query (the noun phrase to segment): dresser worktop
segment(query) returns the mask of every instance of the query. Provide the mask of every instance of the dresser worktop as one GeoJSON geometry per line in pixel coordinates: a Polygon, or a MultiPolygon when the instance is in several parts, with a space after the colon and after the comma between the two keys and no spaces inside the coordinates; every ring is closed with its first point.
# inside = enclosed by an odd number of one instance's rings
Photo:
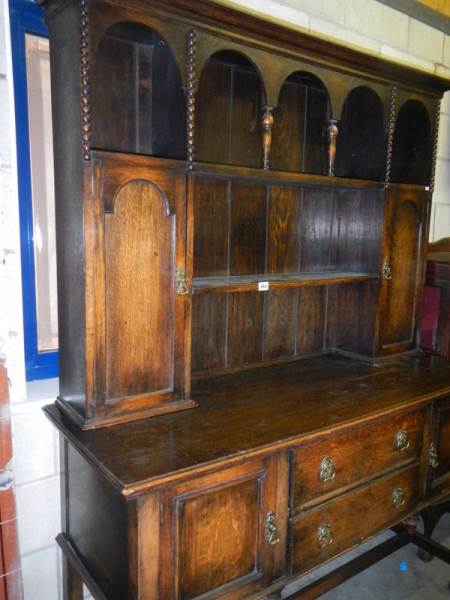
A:
{"type": "Polygon", "coordinates": [[[302,442],[333,429],[359,423],[391,412],[416,407],[436,397],[443,397],[450,393],[450,364],[440,358],[423,355],[407,357],[376,366],[336,355],[332,355],[275,367],[255,369],[233,375],[219,376],[194,383],[192,397],[198,404],[197,408],[113,427],[82,432],[66,418],[55,404],[44,409],[49,418],[83,455],[96,466],[124,495],[132,495],[169,480],[176,479],[202,467],[206,469],[222,461],[261,454],[267,449],[287,447],[294,442],[302,442]]]}

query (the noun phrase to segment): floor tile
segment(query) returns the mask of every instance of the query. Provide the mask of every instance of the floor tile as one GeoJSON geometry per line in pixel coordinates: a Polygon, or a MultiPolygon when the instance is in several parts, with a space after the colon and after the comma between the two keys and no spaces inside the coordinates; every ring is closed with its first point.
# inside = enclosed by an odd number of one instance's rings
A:
{"type": "Polygon", "coordinates": [[[55,429],[42,412],[40,402],[33,409],[19,414],[14,413],[12,418],[14,449],[14,473],[16,485],[55,475],[58,469],[56,457],[57,451],[57,434],[55,429]]]}
{"type": "Polygon", "coordinates": [[[24,591],[24,600],[60,600],[58,589],[58,583],[56,557],[56,547],[51,547],[22,558],[22,571],[24,591]]]}
{"type": "Polygon", "coordinates": [[[59,475],[42,480],[18,486],[16,490],[17,511],[19,527],[19,540],[21,553],[26,554],[52,545],[56,536],[60,531],[60,486],[59,475]]]}

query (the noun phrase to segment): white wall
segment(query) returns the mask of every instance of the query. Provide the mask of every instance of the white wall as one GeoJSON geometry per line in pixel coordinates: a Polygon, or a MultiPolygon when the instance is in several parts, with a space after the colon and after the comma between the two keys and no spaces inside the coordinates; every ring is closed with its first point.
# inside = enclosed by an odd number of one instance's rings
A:
{"type": "Polygon", "coordinates": [[[409,65],[450,78],[450,36],[428,26],[375,0],[215,0],[219,3],[261,16],[299,30],[332,40],[344,45],[353,47],[371,54],[409,65]]]}
{"type": "Polygon", "coordinates": [[[22,308],[19,226],[15,142],[14,116],[12,83],[12,75],[8,10],[8,0],[0,0],[0,354],[6,355],[8,373],[12,385],[11,398],[25,398],[25,373],[24,364],[22,308]]]}
{"type": "Polygon", "coordinates": [[[450,92],[447,92],[441,106],[441,111],[438,148],[436,170],[436,180],[433,201],[431,218],[430,237],[431,241],[450,236],[450,92]]]}

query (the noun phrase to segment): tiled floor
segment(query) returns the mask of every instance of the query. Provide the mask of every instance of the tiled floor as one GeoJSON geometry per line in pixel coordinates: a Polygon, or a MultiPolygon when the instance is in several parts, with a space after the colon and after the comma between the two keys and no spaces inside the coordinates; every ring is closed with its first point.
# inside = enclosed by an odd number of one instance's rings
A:
{"type": "MultiPolygon", "coordinates": [[[[417,557],[417,548],[412,545],[408,545],[378,563],[359,575],[354,577],[321,597],[324,600],[441,600],[450,598],[449,584],[450,578],[450,566],[437,559],[425,563],[417,557]]],[[[392,534],[388,532],[368,542],[355,551],[348,554],[327,565],[315,573],[305,577],[288,588],[286,593],[299,588],[323,575],[339,564],[343,563],[377,543],[386,539],[392,534]]],[[[450,514],[446,514],[439,523],[434,534],[436,540],[450,547],[450,514]]]]}
{"type": "MultiPolygon", "coordinates": [[[[14,456],[19,533],[25,600],[62,600],[60,558],[54,539],[60,528],[58,438],[56,432],[44,416],[41,409],[43,405],[53,401],[57,394],[57,379],[44,382],[35,382],[29,385],[28,401],[12,405],[13,418],[14,456]]],[[[429,563],[423,563],[416,557],[416,549],[412,546],[407,546],[370,569],[323,596],[324,600],[434,600],[449,599],[448,583],[450,579],[450,567],[437,559],[429,563]],[[399,563],[406,563],[407,569],[401,571],[399,563]]],[[[436,538],[450,546],[450,515],[444,515],[435,533],[436,538]]],[[[348,560],[346,556],[322,568],[320,575],[331,569],[336,563],[348,560]]],[[[303,578],[302,585],[317,577],[316,573],[303,578]]],[[[288,589],[292,590],[298,585],[293,585],[288,589]]],[[[367,543],[369,546],[379,539],[367,543]]],[[[391,534],[384,534],[381,538],[391,534]]]]}
{"type": "Polygon", "coordinates": [[[13,429],[14,469],[19,530],[19,539],[25,600],[59,600],[62,596],[60,590],[60,579],[59,557],[54,540],[60,528],[59,448],[58,436],[55,430],[44,416],[41,409],[46,404],[53,401],[57,394],[58,382],[56,379],[43,382],[33,382],[28,385],[28,397],[26,402],[15,403],[11,405],[13,429]]]}

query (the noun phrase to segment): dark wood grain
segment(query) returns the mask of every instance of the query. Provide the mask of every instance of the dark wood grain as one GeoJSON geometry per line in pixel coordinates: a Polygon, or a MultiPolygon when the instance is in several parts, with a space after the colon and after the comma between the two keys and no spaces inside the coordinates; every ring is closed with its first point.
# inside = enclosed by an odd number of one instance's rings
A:
{"type": "MultiPolygon", "coordinates": [[[[83,581],[81,575],[76,570],[65,555],[63,552],[62,561],[62,576],[63,598],[65,600],[83,600],[83,581]]],[[[3,596],[4,600],[6,600],[6,596],[3,596]]]]}
{"type": "Polygon", "coordinates": [[[222,180],[196,178],[194,185],[194,277],[211,276],[223,276],[229,273],[229,239],[230,231],[229,214],[230,210],[229,199],[229,183],[222,180]]]}
{"type": "Polygon", "coordinates": [[[298,292],[295,290],[285,290],[281,289],[271,291],[266,294],[264,320],[265,319],[263,345],[263,359],[286,357],[295,355],[295,343],[297,323],[297,318],[298,292]]]}
{"type": "Polygon", "coordinates": [[[268,274],[277,273],[294,273],[299,272],[300,258],[300,241],[302,225],[301,198],[301,191],[298,187],[282,186],[272,186],[268,188],[267,241],[267,266],[266,270],[268,274]]]}
{"type": "Polygon", "coordinates": [[[425,185],[429,185],[431,172],[432,129],[428,113],[425,107],[420,101],[410,100],[401,106],[397,118],[393,142],[392,165],[392,180],[396,182],[411,183],[425,185]]]}
{"type": "Polygon", "coordinates": [[[274,116],[273,141],[271,156],[271,167],[276,170],[289,171],[303,171],[305,148],[304,144],[305,134],[305,119],[307,96],[307,88],[299,82],[287,80],[281,90],[274,116]]]}
{"type": "Polygon", "coordinates": [[[200,160],[256,167],[262,167],[261,137],[262,133],[261,123],[262,109],[262,86],[259,77],[251,63],[242,56],[232,52],[219,52],[210,59],[202,70],[197,98],[197,122],[196,127],[197,155],[200,160]],[[210,135],[214,130],[214,136],[210,135]]]}
{"type": "Polygon", "coordinates": [[[200,76],[199,88],[196,98],[196,125],[195,129],[196,153],[197,159],[209,162],[229,163],[229,146],[231,110],[229,98],[230,94],[232,72],[226,65],[217,61],[209,60],[200,76]],[[214,94],[214,101],[211,102],[211,94],[214,94]],[[210,134],[214,130],[214,135],[210,134]]]}
{"type": "Polygon", "coordinates": [[[181,158],[185,155],[186,137],[183,125],[186,115],[184,94],[177,65],[169,46],[159,34],[140,24],[121,23],[110,28],[102,38],[97,48],[92,76],[93,83],[92,88],[93,123],[92,140],[93,146],[99,149],[181,158]],[[109,126],[113,119],[114,127],[109,126]]]}
{"type": "MultiPolygon", "coordinates": [[[[426,286],[438,287],[440,295],[436,327],[436,336],[433,349],[434,351],[450,360],[450,238],[445,238],[428,245],[426,277],[426,286]]],[[[424,313],[424,318],[428,316],[424,313]]]]}
{"type": "Polygon", "coordinates": [[[412,466],[397,474],[389,476],[367,486],[339,497],[293,520],[293,538],[292,555],[293,567],[296,572],[303,572],[355,545],[376,532],[398,521],[416,505],[419,493],[417,485],[418,467],[412,466]],[[317,542],[318,526],[329,522],[333,535],[333,542],[322,549],[317,542]],[[392,492],[399,487],[404,491],[404,503],[397,509],[392,506],[392,492]]]}
{"type": "Polygon", "coordinates": [[[358,283],[356,282],[374,280],[378,279],[378,275],[374,273],[365,273],[338,271],[322,271],[320,272],[294,273],[274,274],[268,274],[219,277],[202,277],[194,278],[193,283],[193,292],[195,295],[214,292],[251,291],[257,291],[259,282],[268,282],[271,289],[272,288],[305,287],[358,283]]]}
{"type": "Polygon", "coordinates": [[[227,309],[228,295],[213,295],[207,294],[205,295],[195,296],[192,301],[192,370],[194,373],[198,371],[213,371],[226,367],[227,337],[227,309]]]}
{"type": "Polygon", "coordinates": [[[369,283],[355,283],[355,285],[342,285],[330,287],[328,291],[327,320],[327,346],[352,352],[360,355],[373,356],[374,352],[374,343],[376,314],[376,306],[378,282],[369,283]]]}
{"type": "Polygon", "coordinates": [[[262,132],[261,118],[262,114],[262,103],[263,93],[260,78],[253,68],[242,68],[236,67],[233,71],[232,96],[231,123],[230,164],[244,165],[252,167],[262,167],[262,150],[261,146],[262,132]]]}
{"type": "Polygon", "coordinates": [[[167,488],[162,507],[170,526],[161,527],[163,543],[169,554],[180,557],[176,564],[170,561],[165,566],[161,579],[161,598],[196,597],[202,594],[216,595],[227,600],[242,600],[257,592],[270,581],[280,577],[286,570],[285,546],[287,530],[287,510],[280,506],[277,490],[286,491],[288,474],[285,455],[275,455],[269,458],[250,461],[187,481],[178,483],[167,488]],[[265,541],[265,518],[269,511],[277,511],[280,543],[272,546],[265,541]]]}
{"type": "Polygon", "coordinates": [[[327,321],[327,307],[328,289],[324,287],[308,288],[301,289],[299,293],[298,314],[298,329],[296,347],[296,351],[298,355],[303,356],[320,353],[325,349],[325,329],[327,321]]]}
{"type": "Polygon", "coordinates": [[[328,94],[322,83],[313,75],[306,73],[295,73],[286,80],[281,89],[275,114],[275,119],[272,166],[276,169],[288,171],[297,171],[324,174],[326,170],[326,123],[329,117],[330,109],[328,94]]]}
{"type": "Polygon", "coordinates": [[[437,451],[437,466],[431,470],[430,474],[432,487],[435,492],[441,492],[450,488],[450,400],[444,400],[436,404],[435,413],[435,418],[434,422],[435,428],[433,440],[437,451]]]}
{"type": "Polygon", "coordinates": [[[384,326],[383,340],[385,348],[402,343],[404,347],[412,347],[416,333],[418,304],[420,300],[423,281],[424,264],[422,256],[425,242],[423,238],[424,230],[423,216],[424,208],[427,198],[425,192],[414,192],[407,190],[392,190],[389,196],[389,228],[390,250],[387,259],[390,265],[392,273],[392,279],[384,282],[388,290],[386,308],[383,318],[384,326]]]}
{"type": "Polygon", "coordinates": [[[234,293],[229,296],[227,339],[227,366],[234,367],[248,363],[256,362],[262,358],[262,332],[263,314],[262,309],[264,300],[264,296],[260,293],[234,293]]]}
{"type": "Polygon", "coordinates": [[[372,90],[366,87],[358,87],[351,91],[344,104],[342,119],[339,123],[339,134],[337,140],[336,165],[336,174],[345,177],[375,180],[383,180],[384,176],[387,138],[384,127],[383,103],[378,95],[372,90]]]}
{"type": "Polygon", "coordinates": [[[292,579],[449,494],[449,364],[416,352],[431,196],[424,188],[434,183],[432,135],[438,99],[449,86],[441,78],[394,65],[204,0],[79,0],[42,0],[50,32],[55,142],[61,374],[58,403],[45,411],[62,433],[63,551],[74,569],[66,584],[66,595],[79,597],[82,578],[98,598],[141,600],[240,600],[275,595],[292,579]],[[317,463],[326,455],[336,459],[337,474],[329,483],[317,482],[317,463]],[[327,137],[337,136],[336,178],[327,162],[327,137]],[[317,527],[329,522],[334,531],[329,546],[318,548],[317,527]],[[398,451],[392,442],[399,430],[408,432],[410,446],[398,451]],[[440,466],[429,462],[430,442],[439,446],[440,466]],[[402,486],[405,501],[393,508],[392,491],[402,486]]]}
{"type": "Polygon", "coordinates": [[[182,502],[180,520],[180,561],[182,568],[180,575],[180,591],[182,596],[195,597],[239,578],[252,575],[258,567],[256,563],[258,532],[258,479],[253,479],[222,489],[215,490],[182,502]],[[213,553],[209,550],[213,547],[217,550],[213,553]]]}
{"type": "Polygon", "coordinates": [[[302,226],[300,232],[301,238],[300,261],[300,271],[327,271],[332,267],[335,256],[335,247],[336,233],[334,229],[334,218],[335,204],[332,190],[304,188],[302,198],[302,226]]]}
{"type": "Polygon", "coordinates": [[[118,600],[127,596],[128,587],[127,566],[127,540],[126,503],[123,497],[107,483],[105,479],[73,447],[69,445],[67,459],[68,469],[66,475],[68,483],[68,529],[66,534],[83,557],[84,564],[105,594],[105,597],[118,600]]]}
{"type": "Polygon", "coordinates": [[[105,217],[106,289],[106,362],[107,400],[168,389],[173,386],[173,359],[171,350],[173,343],[173,325],[166,311],[173,302],[174,261],[174,219],[169,215],[165,200],[154,186],[148,183],[132,183],[121,189],[115,201],[114,213],[105,217]],[[124,360],[126,354],[129,360],[124,360]]]}
{"type": "Polygon", "coordinates": [[[230,236],[230,262],[229,271],[230,275],[244,275],[261,273],[265,272],[266,216],[266,192],[265,187],[233,182],[232,186],[230,236]]]}
{"type": "Polygon", "coordinates": [[[336,189],[335,194],[336,219],[338,223],[338,237],[336,253],[336,264],[338,269],[346,269],[355,271],[366,270],[373,272],[378,272],[379,268],[381,248],[380,240],[384,221],[384,192],[374,190],[336,189]]]}
{"type": "Polygon", "coordinates": [[[189,473],[194,468],[200,471],[215,461],[239,459],[243,452],[249,455],[271,447],[286,447],[290,439],[303,443],[320,433],[328,433],[403,409],[410,409],[450,393],[450,366],[443,358],[429,356],[396,358],[383,368],[336,356],[301,361],[291,364],[214,377],[194,382],[192,397],[200,404],[197,409],[117,426],[113,430],[80,431],[55,407],[47,407],[46,413],[71,441],[120,489],[130,495],[159,481],[189,473]],[[134,452],[123,451],[132,447],[134,452]]]}
{"type": "Polygon", "coordinates": [[[355,485],[366,479],[379,475],[420,458],[424,426],[426,416],[423,411],[404,415],[388,421],[382,421],[373,426],[357,429],[295,450],[292,479],[293,485],[293,510],[300,510],[307,504],[320,502],[322,497],[337,494],[339,489],[355,485]],[[321,461],[328,457],[332,459],[336,469],[334,478],[327,481],[321,481],[319,476],[321,461]],[[397,449],[394,436],[400,431],[406,431],[408,447],[402,449],[397,449]]]}

